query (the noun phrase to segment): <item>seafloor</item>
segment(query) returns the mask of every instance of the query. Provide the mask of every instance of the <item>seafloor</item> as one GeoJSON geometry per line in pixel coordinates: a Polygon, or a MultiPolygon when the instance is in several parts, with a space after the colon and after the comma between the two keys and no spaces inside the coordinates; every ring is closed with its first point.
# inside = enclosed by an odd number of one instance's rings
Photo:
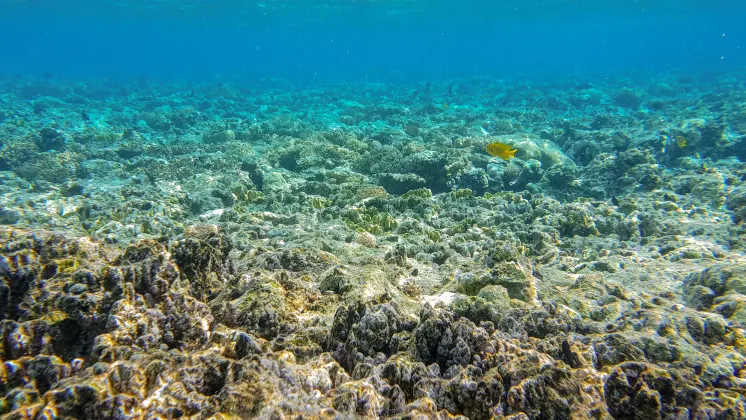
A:
{"type": "Polygon", "coordinates": [[[4,77],[0,83],[0,392],[0,414],[6,419],[349,418],[733,419],[746,417],[746,223],[746,90],[741,74],[708,73],[521,81],[478,78],[427,83],[318,83],[300,86],[279,80],[191,84],[156,81],[70,80],[54,77],[4,77]],[[489,157],[483,147],[496,140],[518,148],[515,160],[489,157]]]}

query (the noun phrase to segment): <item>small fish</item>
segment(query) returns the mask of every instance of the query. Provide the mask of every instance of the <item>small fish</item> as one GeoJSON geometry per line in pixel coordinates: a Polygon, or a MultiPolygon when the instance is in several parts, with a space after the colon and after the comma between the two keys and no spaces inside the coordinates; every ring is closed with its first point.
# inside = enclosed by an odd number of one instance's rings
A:
{"type": "Polygon", "coordinates": [[[404,129],[407,134],[411,136],[417,136],[419,133],[420,124],[415,122],[408,122],[404,129]]]}
{"type": "Polygon", "coordinates": [[[442,104],[442,108],[444,111],[448,109],[449,109],[449,104],[447,102],[443,102],[442,104]]]}
{"type": "Polygon", "coordinates": [[[494,142],[487,145],[485,149],[491,156],[500,158],[507,161],[515,157],[515,153],[517,152],[517,149],[513,149],[512,146],[502,143],[498,142],[494,142]]]}
{"type": "Polygon", "coordinates": [[[410,97],[410,99],[414,99],[418,96],[420,92],[418,88],[417,90],[414,91],[410,97]]]}
{"type": "Polygon", "coordinates": [[[454,96],[453,95],[453,87],[451,86],[448,87],[448,91],[447,95],[450,97],[454,96]]]}
{"type": "Polygon", "coordinates": [[[91,119],[89,115],[86,111],[81,111],[81,116],[84,122],[90,122],[91,119]]]}
{"type": "Polygon", "coordinates": [[[687,146],[687,140],[684,136],[680,136],[680,135],[676,137],[676,143],[679,148],[683,148],[687,146]]]}

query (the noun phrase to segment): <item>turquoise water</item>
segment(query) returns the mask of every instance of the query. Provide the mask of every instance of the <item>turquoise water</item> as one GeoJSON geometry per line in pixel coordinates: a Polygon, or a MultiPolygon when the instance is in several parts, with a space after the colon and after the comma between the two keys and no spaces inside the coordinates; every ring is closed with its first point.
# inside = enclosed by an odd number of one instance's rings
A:
{"type": "Polygon", "coordinates": [[[0,419],[497,419],[745,419],[746,409],[746,1],[517,1],[373,0],[219,1],[0,0],[0,419]]]}
{"type": "Polygon", "coordinates": [[[355,1],[223,2],[211,3],[170,1],[148,2],[82,1],[61,3],[52,1],[5,1],[0,6],[0,33],[3,45],[0,55],[0,70],[12,73],[213,77],[217,75],[245,77],[280,75],[295,80],[421,78],[486,74],[495,76],[512,75],[561,75],[567,72],[610,73],[619,70],[720,70],[737,68],[746,64],[746,31],[741,24],[746,8],[740,1],[543,1],[355,1]]]}

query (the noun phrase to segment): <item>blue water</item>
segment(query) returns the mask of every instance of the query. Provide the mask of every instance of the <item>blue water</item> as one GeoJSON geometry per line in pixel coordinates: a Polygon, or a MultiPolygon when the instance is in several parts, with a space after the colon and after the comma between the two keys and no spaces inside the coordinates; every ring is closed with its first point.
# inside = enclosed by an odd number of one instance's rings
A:
{"type": "Polygon", "coordinates": [[[0,6],[0,70],[6,73],[103,76],[255,77],[280,76],[292,79],[414,79],[479,75],[500,76],[562,75],[569,72],[614,74],[618,70],[670,71],[735,69],[746,65],[746,2],[734,0],[708,1],[451,1],[444,0],[378,1],[325,1],[315,0],[240,2],[158,1],[4,1],[0,6]]]}
{"type": "Polygon", "coordinates": [[[0,360],[0,419],[9,418],[445,418],[579,418],[746,418],[746,254],[746,0],[225,0],[0,0],[0,360]]]}

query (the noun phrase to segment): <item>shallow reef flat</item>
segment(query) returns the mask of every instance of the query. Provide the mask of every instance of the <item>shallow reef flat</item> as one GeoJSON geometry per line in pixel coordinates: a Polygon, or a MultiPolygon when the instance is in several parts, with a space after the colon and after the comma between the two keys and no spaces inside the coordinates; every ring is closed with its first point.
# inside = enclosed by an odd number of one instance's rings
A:
{"type": "Polygon", "coordinates": [[[300,88],[278,79],[208,83],[17,77],[0,79],[0,414],[7,419],[68,418],[107,419],[369,418],[432,419],[734,419],[746,417],[746,92],[739,74],[707,73],[520,81],[479,78],[423,83],[317,83],[300,88]],[[508,161],[487,155],[485,145],[499,141],[518,150],[508,161]]]}

